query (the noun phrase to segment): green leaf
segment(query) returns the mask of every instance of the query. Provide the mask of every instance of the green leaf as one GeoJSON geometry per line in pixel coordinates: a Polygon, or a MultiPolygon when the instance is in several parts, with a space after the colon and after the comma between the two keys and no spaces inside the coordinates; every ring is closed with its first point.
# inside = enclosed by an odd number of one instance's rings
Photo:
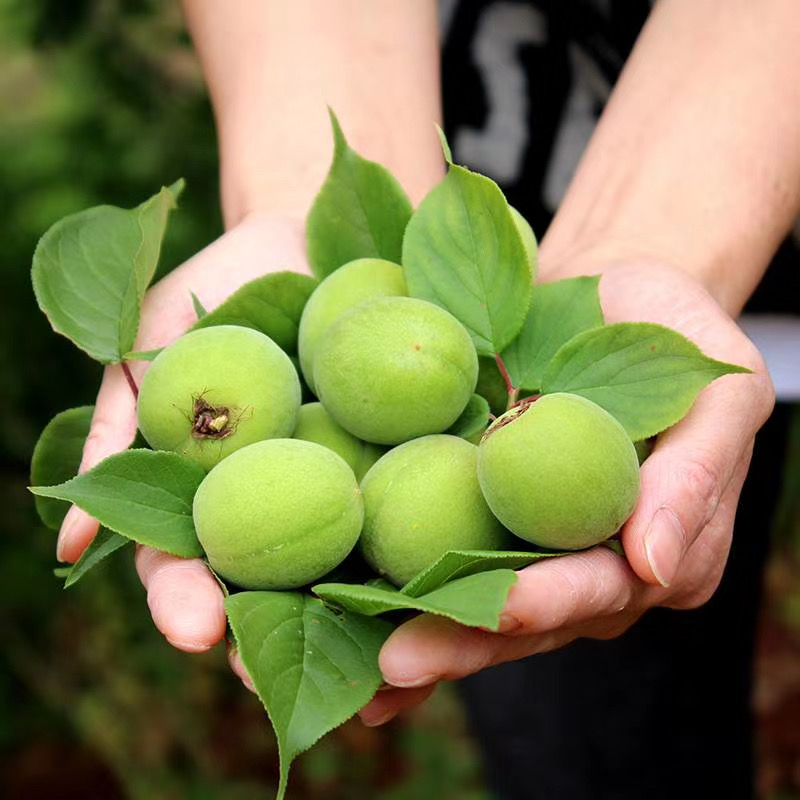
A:
{"type": "Polygon", "coordinates": [[[442,128],[438,125],[436,125],[436,129],[440,142],[444,158],[448,165],[453,165],[452,151],[442,128]]]}
{"type": "MultiPolygon", "coordinates": [[[[31,464],[31,483],[35,485],[51,485],[61,483],[75,475],[80,465],[84,445],[90,427],[94,406],[83,406],[61,412],[54,417],[43,430],[34,448],[31,464]]],[[[35,500],[36,510],[44,524],[54,530],[59,530],[70,504],[62,500],[37,496],[35,500]]]]}
{"type": "Polygon", "coordinates": [[[400,263],[403,235],[412,211],[411,202],[398,182],[386,168],[374,162],[366,160],[349,147],[336,117],[331,110],[330,115],[334,137],[334,151],[333,162],[327,178],[313,204],[307,220],[308,255],[313,272],[320,280],[347,262],[363,257],[374,257],[400,263]]]}
{"type": "Polygon", "coordinates": [[[464,410],[459,417],[445,433],[472,441],[477,436],[481,435],[488,425],[490,416],[489,402],[483,397],[477,394],[473,394],[464,410]]]}
{"type": "Polygon", "coordinates": [[[561,346],[577,334],[589,329],[603,325],[603,317],[598,294],[599,276],[586,276],[545,284],[535,285],[527,317],[520,333],[501,354],[515,388],[536,391],[541,388],[542,374],[552,358],[561,346]]]}
{"type": "Polygon", "coordinates": [[[101,527],[93,540],[67,574],[64,588],[68,588],[77,582],[91,569],[112,553],[131,543],[130,539],[101,527]]]}
{"type": "Polygon", "coordinates": [[[267,335],[287,353],[296,354],[299,321],[306,303],[317,284],[316,280],[306,275],[285,271],[266,275],[245,284],[216,309],[206,314],[194,325],[194,329],[220,325],[236,325],[255,329],[267,335]]]}
{"type": "Polygon", "coordinates": [[[749,373],[747,368],[714,360],[704,355],[696,345],[680,334],[666,327],[649,323],[618,323],[586,331],[574,337],[559,349],[546,369],[542,379],[542,393],[565,392],[577,394],[595,402],[618,419],[633,440],[643,439],[657,434],[677,422],[687,413],[698,393],[715,379],[729,373],[749,373]]]}
{"type": "Polygon", "coordinates": [[[336,613],[326,608],[320,600],[295,592],[241,592],[226,599],[226,608],[242,661],[268,714],[276,733],[280,758],[280,778],[277,800],[284,798],[290,765],[296,756],[309,748],[325,734],[348,719],[370,701],[383,681],[378,662],[379,650],[393,628],[388,622],[345,613],[336,613]]]}
{"type": "Polygon", "coordinates": [[[35,486],[30,489],[37,496],[58,498],[74,503],[111,530],[135,541],[181,557],[199,557],[203,552],[196,536],[192,518],[192,504],[195,490],[206,474],[202,467],[174,453],[148,450],[129,450],[107,458],[90,471],[56,486],[35,486]]]}
{"type": "Polygon", "coordinates": [[[392,591],[374,586],[362,586],[350,584],[320,584],[312,587],[312,591],[324,600],[352,612],[369,616],[400,610],[414,610],[447,617],[463,625],[496,630],[510,590],[518,578],[511,569],[494,569],[452,580],[421,596],[413,596],[397,590],[392,591]]]}
{"type": "Polygon", "coordinates": [[[158,348],[153,350],[143,351],[135,351],[124,354],[123,361],[152,361],[161,353],[164,348],[158,348]]]}
{"type": "Polygon", "coordinates": [[[408,224],[404,240],[402,261],[410,295],[436,303],[458,318],[471,334],[479,354],[490,355],[502,351],[517,335],[523,324],[531,296],[532,270],[522,241],[505,198],[497,185],[490,179],[454,164],[449,169],[447,177],[423,200],[408,224]]]}
{"type": "Polygon", "coordinates": [[[427,595],[450,581],[496,569],[519,569],[542,559],[566,555],[570,553],[514,551],[448,551],[404,586],[401,592],[415,598],[427,595]]]}
{"type": "Polygon", "coordinates": [[[195,293],[191,293],[193,308],[198,319],[202,319],[208,313],[200,300],[195,293]]]}
{"type": "Polygon", "coordinates": [[[142,298],[155,272],[169,212],[175,207],[184,182],[180,181],[133,209],[127,210],[112,206],[98,206],[64,218],[52,226],[40,239],[33,257],[32,280],[37,302],[55,331],[65,336],[94,359],[106,364],[120,362],[124,354],[131,350],[138,330],[142,298]]]}

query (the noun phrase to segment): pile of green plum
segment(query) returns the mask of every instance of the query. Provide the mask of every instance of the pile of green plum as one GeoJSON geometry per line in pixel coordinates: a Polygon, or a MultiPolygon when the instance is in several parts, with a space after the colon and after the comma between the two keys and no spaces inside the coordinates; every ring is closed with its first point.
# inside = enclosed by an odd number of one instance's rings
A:
{"type": "Polygon", "coordinates": [[[581,396],[559,393],[523,399],[464,439],[452,431],[477,389],[480,360],[468,331],[452,314],[432,302],[408,296],[402,267],[380,258],[361,258],[338,268],[314,289],[301,315],[298,340],[299,366],[265,334],[250,328],[222,325],[193,330],[157,355],[142,383],[138,403],[139,428],[155,450],[171,450],[200,463],[209,472],[194,495],[193,514],[197,535],[212,568],[225,580],[245,589],[285,590],[307,585],[328,574],[357,547],[371,568],[400,587],[449,550],[508,550],[531,546],[566,550],[588,547],[613,535],[634,510],[639,490],[639,465],[634,445],[622,425],[606,411],[581,396]],[[319,401],[300,403],[313,393],[319,401]]]}

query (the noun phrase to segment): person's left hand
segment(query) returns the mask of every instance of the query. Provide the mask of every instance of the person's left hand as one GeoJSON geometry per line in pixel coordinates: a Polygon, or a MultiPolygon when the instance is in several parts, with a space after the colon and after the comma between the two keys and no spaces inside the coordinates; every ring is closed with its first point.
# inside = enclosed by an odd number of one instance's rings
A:
{"type": "MultiPolygon", "coordinates": [[[[702,392],[686,417],[659,437],[652,454],[641,467],[641,495],[634,514],[620,532],[626,558],[603,546],[520,569],[503,614],[499,633],[465,627],[442,617],[423,614],[400,626],[383,646],[379,662],[387,685],[359,714],[366,725],[379,725],[427,698],[440,680],[459,679],[496,664],[556,649],[580,637],[607,639],[621,635],[651,606],[692,609],[706,602],[719,584],[730,547],[736,506],[750,460],[755,433],[770,414],[775,395],[760,354],[730,318],[698,283],[671,265],[643,262],[607,266],[602,272],[601,297],[607,322],[644,321],[664,324],[683,333],[714,358],[750,367],[754,374],[724,376],[702,392]]],[[[571,264],[566,274],[581,274],[571,264]]]]}

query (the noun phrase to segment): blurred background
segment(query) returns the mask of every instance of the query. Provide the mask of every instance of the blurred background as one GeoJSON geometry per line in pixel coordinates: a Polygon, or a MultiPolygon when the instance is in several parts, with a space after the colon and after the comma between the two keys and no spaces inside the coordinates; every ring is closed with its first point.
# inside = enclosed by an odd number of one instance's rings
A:
{"type": "MultiPolygon", "coordinates": [[[[193,657],[173,651],[151,625],[143,592],[128,557],[118,555],[66,593],[53,575],[55,535],[40,524],[26,488],[31,451],[42,427],[59,410],[93,402],[101,369],[51,331],[35,304],[28,272],[37,238],[59,217],[104,202],[130,208],[180,176],[188,181],[179,212],[172,217],[161,269],[171,269],[220,233],[216,148],[211,112],[177,4],[142,0],[0,0],[0,409],[0,480],[2,604],[0,608],[0,795],[9,798],[115,798],[244,800],[268,797],[277,780],[277,752],[263,708],[228,671],[224,651],[193,657]]],[[[427,705],[378,731],[350,721],[297,761],[290,784],[289,798],[487,800],[479,759],[452,686],[444,686],[427,705]]],[[[772,543],[762,616],[754,706],[757,719],[760,799],[800,799],[800,416],[795,409],[782,501],[775,519],[767,520],[772,543]]]]}

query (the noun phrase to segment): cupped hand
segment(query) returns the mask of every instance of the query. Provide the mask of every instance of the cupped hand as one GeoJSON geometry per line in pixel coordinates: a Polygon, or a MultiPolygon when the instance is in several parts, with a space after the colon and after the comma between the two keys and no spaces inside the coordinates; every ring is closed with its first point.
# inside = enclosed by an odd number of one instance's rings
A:
{"type": "MultiPolygon", "coordinates": [[[[301,224],[252,214],[151,288],[145,296],[136,350],[143,351],[166,346],[190,328],[196,320],[191,294],[195,294],[206,309],[213,309],[243,284],[265,274],[280,270],[308,272],[301,224]]],[[[148,593],[148,603],[156,626],[175,647],[190,652],[202,652],[216,645],[224,637],[226,625],[222,592],[216,580],[200,559],[181,559],[144,547],[138,547],[136,561],[138,573],[148,593]]],[[[135,437],[137,425],[135,398],[120,366],[110,366],[105,369],[79,471],[88,471],[105,458],[129,447],[135,437]]],[[[75,563],[96,534],[99,524],[74,505],[66,515],[59,534],[56,554],[60,561],[75,563]]],[[[148,366],[147,362],[130,362],[130,369],[137,386],[148,366]]]]}
{"type": "MultiPolygon", "coordinates": [[[[458,679],[500,663],[556,649],[580,637],[606,639],[620,635],[649,608],[659,605],[683,610],[697,607],[710,598],[720,581],[731,544],[737,502],[749,463],[755,435],[772,410],[775,394],[761,355],[726,313],[695,280],[669,265],[640,262],[604,267],[599,290],[607,322],[638,321],[660,323],[681,332],[713,358],[749,367],[754,374],[723,376],[704,389],[685,418],[658,437],[654,450],[641,467],[641,493],[635,512],[620,532],[626,559],[604,547],[534,564],[520,571],[504,611],[499,633],[467,628],[440,617],[422,615],[400,626],[388,639],[379,657],[387,687],[360,713],[365,724],[378,725],[424,700],[439,680],[458,679]]],[[[566,274],[549,273],[549,281],[566,274]]],[[[571,264],[569,274],[579,274],[571,264]]]]}

